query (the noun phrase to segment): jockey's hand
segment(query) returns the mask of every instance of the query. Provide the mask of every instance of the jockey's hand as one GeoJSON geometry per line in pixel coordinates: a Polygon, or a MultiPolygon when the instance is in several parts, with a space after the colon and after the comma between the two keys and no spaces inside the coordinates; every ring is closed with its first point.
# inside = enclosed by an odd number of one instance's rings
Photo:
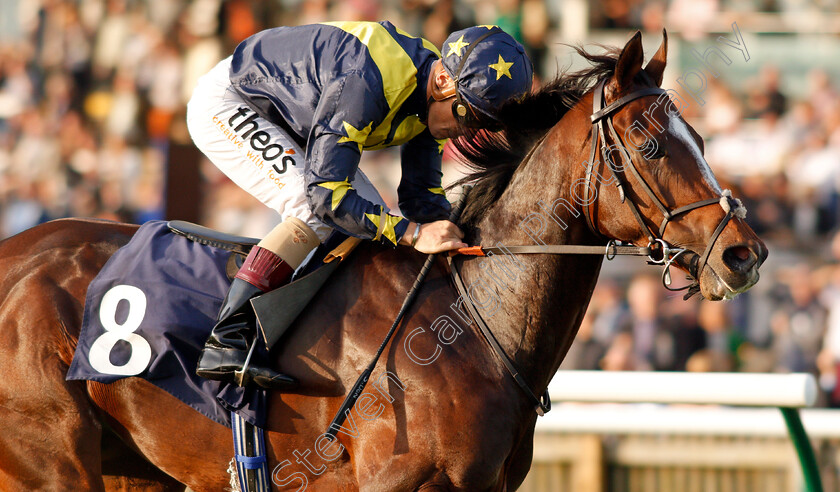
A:
{"type": "Polygon", "coordinates": [[[400,240],[400,244],[406,245],[410,245],[416,227],[420,227],[420,231],[415,245],[415,249],[426,254],[438,253],[464,247],[468,245],[460,240],[464,237],[464,234],[457,225],[447,220],[440,220],[420,225],[412,222],[404,235],[400,240]]]}

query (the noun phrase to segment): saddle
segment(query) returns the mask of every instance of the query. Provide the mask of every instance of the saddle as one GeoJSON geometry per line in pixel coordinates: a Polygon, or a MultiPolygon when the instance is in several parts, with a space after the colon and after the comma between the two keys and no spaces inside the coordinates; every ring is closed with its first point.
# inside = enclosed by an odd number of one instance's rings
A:
{"type": "MultiPolygon", "coordinates": [[[[251,300],[252,306],[257,316],[258,324],[267,348],[273,347],[339,265],[362,240],[336,232],[320,245],[297,271],[289,283],[251,300]]],[[[167,222],[168,228],[173,232],[198,243],[234,252],[227,264],[226,269],[229,279],[237,272],[249,250],[258,243],[259,239],[228,234],[189,222],[176,220],[167,222]]]]}
{"type": "MultiPolygon", "coordinates": [[[[107,384],[131,376],[145,379],[212,420],[234,429],[235,455],[232,469],[242,491],[267,490],[265,454],[261,429],[266,419],[267,395],[265,389],[244,387],[197,377],[195,369],[200,351],[213,325],[232,278],[257,239],[226,234],[182,221],[150,221],[141,226],[127,244],[115,252],[88,286],[81,329],[73,360],[66,376],[67,380],[91,380],[107,384]]],[[[359,241],[335,233],[313,252],[287,285],[252,300],[264,344],[255,344],[263,356],[275,344],[359,241]]]]}
{"type": "MultiPolygon", "coordinates": [[[[183,222],[150,221],[140,227],[128,243],[115,252],[88,286],[80,335],[67,379],[98,381],[107,384],[122,378],[134,376],[148,380],[217,422],[230,426],[229,410],[236,410],[248,421],[258,424],[263,421],[260,393],[255,389],[233,387],[197,377],[194,372],[200,351],[213,325],[233,275],[257,239],[228,235],[183,222]]],[[[266,343],[257,345],[257,350],[266,352],[280,339],[338,266],[359,241],[335,234],[322,244],[298,270],[289,284],[252,300],[258,317],[260,335],[266,343]]]]}
{"type": "MultiPolygon", "coordinates": [[[[359,239],[339,236],[318,247],[288,284],[250,300],[258,321],[258,326],[266,345],[269,349],[277,342],[339,265],[359,243],[359,239]],[[330,246],[338,241],[337,247],[330,246]]],[[[261,492],[269,490],[267,466],[265,452],[263,429],[248,422],[233,411],[231,417],[235,455],[229,469],[233,483],[238,483],[240,492],[261,492]]],[[[258,243],[257,239],[227,234],[184,221],[171,221],[167,225],[171,231],[198,243],[234,252],[227,261],[226,272],[229,279],[235,275],[248,251],[258,243]]]]}

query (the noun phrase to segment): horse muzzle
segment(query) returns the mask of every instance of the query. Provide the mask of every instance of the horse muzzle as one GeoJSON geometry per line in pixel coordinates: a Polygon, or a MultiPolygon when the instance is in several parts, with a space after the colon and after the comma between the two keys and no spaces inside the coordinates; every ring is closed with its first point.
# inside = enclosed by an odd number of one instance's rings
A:
{"type": "Polygon", "coordinates": [[[699,281],[701,295],[710,300],[729,300],[752,287],[759,279],[759,269],[768,256],[768,250],[761,240],[756,239],[726,247],[720,254],[712,255],[702,270],[695,276],[699,281]]]}

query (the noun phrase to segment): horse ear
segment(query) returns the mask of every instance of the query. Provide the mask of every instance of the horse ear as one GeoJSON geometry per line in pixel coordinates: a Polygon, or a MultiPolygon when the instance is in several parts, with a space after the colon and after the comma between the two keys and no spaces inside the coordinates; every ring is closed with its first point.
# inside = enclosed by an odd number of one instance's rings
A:
{"type": "Polygon", "coordinates": [[[663,29],[663,40],[659,48],[653,57],[644,68],[644,70],[655,82],[657,86],[661,86],[664,71],[667,59],[667,33],[665,29],[663,29]]]}
{"type": "Polygon", "coordinates": [[[633,79],[642,68],[643,56],[643,51],[640,31],[636,31],[634,35],[625,46],[620,54],[616,65],[615,74],[615,80],[618,86],[619,91],[629,87],[633,79]]]}

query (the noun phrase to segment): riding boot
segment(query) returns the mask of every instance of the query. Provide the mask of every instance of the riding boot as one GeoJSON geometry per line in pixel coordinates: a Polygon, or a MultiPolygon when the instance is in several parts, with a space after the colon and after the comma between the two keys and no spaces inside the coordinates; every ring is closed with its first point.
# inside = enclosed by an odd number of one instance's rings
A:
{"type": "MultiPolygon", "coordinates": [[[[235,371],[242,369],[247,359],[251,343],[257,343],[256,330],[256,317],[249,303],[250,299],[279,286],[287,281],[293,271],[286,263],[270,251],[254,246],[233,281],[220,310],[218,320],[211,333],[200,356],[196,372],[199,376],[209,379],[231,382],[235,381],[235,371]]],[[[293,387],[297,384],[294,379],[276,372],[269,368],[261,367],[252,359],[248,365],[247,376],[255,382],[276,389],[293,387]]]]}
{"type": "Polygon", "coordinates": [[[204,378],[245,384],[246,380],[252,381],[260,386],[273,389],[287,389],[298,384],[295,379],[264,366],[252,357],[242,380],[236,381],[235,372],[241,370],[247,359],[252,343],[258,343],[256,332],[256,316],[250,304],[250,299],[285,284],[309,252],[319,244],[318,236],[299,219],[289,218],[277,227],[257,245],[253,247],[233,280],[219,313],[218,320],[211,333],[200,356],[196,373],[204,378]]]}

